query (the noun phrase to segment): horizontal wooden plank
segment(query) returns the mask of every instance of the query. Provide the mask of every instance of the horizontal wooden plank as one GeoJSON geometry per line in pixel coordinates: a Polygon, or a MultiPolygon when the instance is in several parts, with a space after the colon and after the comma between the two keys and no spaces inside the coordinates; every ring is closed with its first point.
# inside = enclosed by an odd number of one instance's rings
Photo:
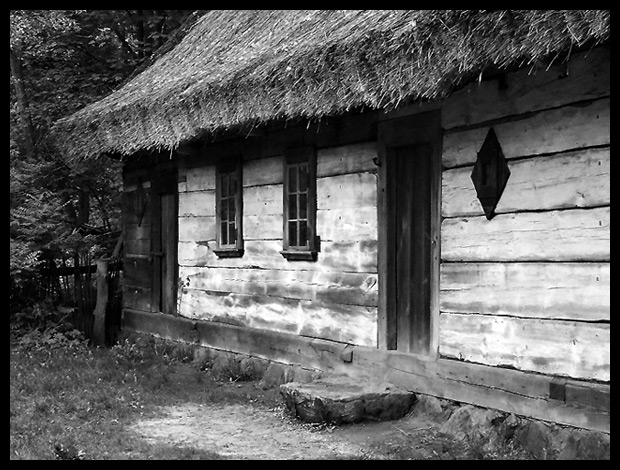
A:
{"type": "Polygon", "coordinates": [[[317,156],[317,175],[319,178],[323,177],[364,172],[376,172],[377,168],[373,160],[378,155],[376,142],[365,142],[345,146],[328,148],[319,150],[317,156]]]}
{"type": "Polygon", "coordinates": [[[376,240],[378,236],[377,207],[359,207],[354,209],[353,208],[326,210],[321,210],[317,211],[317,232],[323,241],[341,241],[376,240]]]}
{"type": "Polygon", "coordinates": [[[261,240],[281,240],[283,236],[283,230],[282,213],[275,215],[270,214],[260,215],[244,215],[243,229],[244,235],[244,240],[250,241],[261,240]]]}
{"type": "Polygon", "coordinates": [[[440,308],[441,312],[460,313],[475,313],[487,315],[500,315],[547,319],[559,319],[589,321],[610,321],[610,263],[588,263],[443,263],[441,267],[440,298],[440,308]]]}
{"type": "Polygon", "coordinates": [[[314,140],[318,149],[333,147],[337,147],[359,142],[366,142],[377,138],[377,120],[378,112],[366,110],[361,113],[348,113],[344,115],[328,117],[323,117],[320,122],[309,126],[304,134],[307,141],[309,139],[314,140]]]}
{"type": "Polygon", "coordinates": [[[215,216],[216,207],[215,202],[215,190],[209,190],[207,191],[193,192],[183,193],[179,194],[179,206],[178,213],[179,217],[204,217],[215,216]]]}
{"type": "Polygon", "coordinates": [[[328,271],[371,273],[378,273],[378,267],[377,255],[378,251],[378,243],[376,239],[352,241],[342,241],[322,242],[319,258],[323,270],[328,271]]]}
{"type": "Polygon", "coordinates": [[[148,257],[142,258],[126,258],[124,259],[123,272],[123,283],[128,286],[139,287],[145,289],[149,289],[151,288],[153,273],[153,265],[148,257]]]}
{"type": "Polygon", "coordinates": [[[134,240],[143,240],[151,238],[151,234],[152,228],[150,224],[145,221],[140,225],[134,223],[130,224],[131,223],[124,224],[124,229],[123,236],[125,241],[134,240]]]}
{"type": "Polygon", "coordinates": [[[444,168],[449,168],[474,164],[490,127],[494,128],[503,152],[507,159],[545,154],[558,153],[583,148],[606,145],[610,144],[610,99],[606,98],[587,103],[582,103],[545,111],[507,122],[456,132],[444,134],[443,161],[444,168]]]}
{"type": "Polygon", "coordinates": [[[219,322],[198,321],[125,309],[123,317],[124,328],[130,331],[140,331],[166,338],[200,344],[207,347],[254,356],[282,363],[320,370],[334,374],[344,374],[363,380],[386,381],[419,393],[495,409],[537,419],[610,433],[609,384],[597,384],[561,379],[566,385],[566,401],[554,400],[549,397],[550,384],[559,380],[555,377],[451,360],[357,346],[351,347],[341,343],[268,330],[235,326],[219,322]],[[353,363],[344,363],[340,357],[345,348],[352,353],[353,363]]]}
{"type": "MultiPolygon", "coordinates": [[[[610,204],[610,152],[609,148],[580,150],[556,155],[509,162],[511,174],[504,192],[495,211],[497,214],[531,210],[548,210],[595,207],[610,204]]],[[[476,216],[484,214],[471,179],[472,166],[448,170],[443,173],[442,192],[442,217],[476,216]]]]}
{"type": "Polygon", "coordinates": [[[216,236],[216,223],[215,216],[211,216],[207,217],[181,217],[178,219],[179,241],[186,242],[211,240],[215,240],[216,236]]]}
{"type": "Polygon", "coordinates": [[[442,313],[440,317],[440,334],[439,351],[441,355],[467,361],[496,366],[507,366],[522,370],[554,375],[562,375],[578,379],[584,379],[606,381],[610,381],[610,325],[567,321],[532,319],[477,315],[469,315],[442,313]]]}
{"type": "Polygon", "coordinates": [[[180,267],[179,276],[183,281],[186,287],[211,291],[252,295],[262,295],[300,300],[317,301],[319,302],[377,307],[378,288],[376,274],[367,274],[307,271],[250,269],[180,267]]]}
{"type": "Polygon", "coordinates": [[[275,157],[279,157],[283,156],[286,149],[298,147],[311,144],[311,141],[306,141],[305,137],[311,134],[305,126],[293,126],[282,129],[273,129],[263,133],[259,136],[248,139],[244,142],[243,154],[245,158],[255,159],[275,157]]]}
{"type": "Polygon", "coordinates": [[[184,289],[180,301],[180,315],[195,320],[210,320],[279,332],[283,332],[372,347],[376,346],[377,331],[376,329],[377,307],[371,307],[336,304],[326,304],[322,302],[280,298],[262,295],[249,295],[198,290],[199,289],[184,289]]]}
{"type": "Polygon", "coordinates": [[[377,175],[373,173],[356,173],[354,174],[340,175],[331,177],[319,178],[317,181],[317,208],[321,210],[367,207],[377,207],[377,175]]]}
{"type": "Polygon", "coordinates": [[[377,273],[377,240],[355,241],[321,242],[321,248],[316,262],[304,261],[288,261],[280,254],[283,249],[281,240],[245,240],[245,255],[241,258],[218,259],[212,251],[216,241],[185,242],[179,242],[179,262],[181,266],[210,267],[230,267],[234,268],[245,267],[267,269],[272,269],[321,271],[354,272],[377,273]]]}
{"type": "Polygon", "coordinates": [[[508,261],[599,261],[604,262],[610,260],[610,207],[602,208],[498,215],[490,221],[483,217],[445,219],[442,224],[442,260],[447,261],[508,261]]]}
{"type": "Polygon", "coordinates": [[[563,106],[574,102],[594,99],[610,95],[610,50],[605,46],[590,51],[573,55],[568,64],[563,61],[559,61],[547,70],[544,66],[535,68],[528,67],[506,75],[506,87],[500,87],[497,81],[493,80],[474,83],[458,91],[445,101],[442,110],[442,128],[447,129],[462,126],[468,126],[495,119],[563,106]]]}
{"type": "Polygon", "coordinates": [[[283,156],[276,156],[276,157],[257,159],[257,160],[244,161],[243,174],[243,183],[244,187],[263,185],[283,184],[284,178],[284,160],[283,156]]]}
{"type": "Polygon", "coordinates": [[[129,239],[124,241],[124,249],[126,254],[131,255],[141,255],[148,256],[152,250],[152,244],[150,238],[145,238],[143,239],[129,239]]]}
{"type": "Polygon", "coordinates": [[[186,179],[185,188],[187,192],[205,191],[210,190],[215,190],[216,180],[216,173],[214,165],[203,165],[190,168],[179,168],[179,176],[185,176],[186,179]]]}
{"type": "Polygon", "coordinates": [[[565,383],[566,389],[566,395],[565,402],[577,405],[581,407],[602,410],[610,410],[610,390],[609,385],[601,384],[593,384],[569,381],[565,383]]]}
{"type": "Polygon", "coordinates": [[[284,212],[283,195],[283,183],[278,184],[243,188],[244,207],[244,215],[278,215],[282,217],[284,212]]]}
{"type": "Polygon", "coordinates": [[[133,286],[127,284],[123,284],[123,307],[149,312],[151,309],[151,289],[147,287],[133,286]]]}

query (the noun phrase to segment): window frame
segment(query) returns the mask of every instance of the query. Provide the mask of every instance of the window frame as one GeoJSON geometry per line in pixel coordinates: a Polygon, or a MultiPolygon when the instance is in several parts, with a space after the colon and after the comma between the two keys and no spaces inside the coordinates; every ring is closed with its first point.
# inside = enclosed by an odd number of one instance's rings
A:
{"type": "Polygon", "coordinates": [[[283,247],[282,256],[289,261],[316,261],[320,250],[320,240],[317,234],[316,224],[317,218],[317,155],[316,148],[311,146],[288,149],[285,151],[284,168],[283,200],[284,204],[283,225],[283,247]],[[290,170],[303,164],[307,164],[308,182],[305,193],[297,187],[291,192],[290,170]],[[289,232],[289,224],[293,221],[306,221],[307,241],[305,246],[291,244],[289,232]],[[298,197],[297,201],[299,205],[299,196],[306,194],[306,218],[299,218],[299,206],[296,212],[297,218],[290,219],[290,206],[289,197],[294,195],[298,197]]]}
{"type": "Polygon", "coordinates": [[[243,159],[238,156],[234,157],[221,158],[216,165],[216,248],[213,250],[218,258],[236,258],[244,256],[243,217],[243,159]],[[230,224],[230,220],[223,220],[221,210],[222,212],[223,199],[234,199],[235,203],[235,216],[236,238],[233,243],[229,243],[223,244],[222,229],[222,224],[226,222],[230,224]],[[236,194],[232,195],[227,194],[223,198],[223,178],[229,178],[232,174],[236,182],[236,194]]]}

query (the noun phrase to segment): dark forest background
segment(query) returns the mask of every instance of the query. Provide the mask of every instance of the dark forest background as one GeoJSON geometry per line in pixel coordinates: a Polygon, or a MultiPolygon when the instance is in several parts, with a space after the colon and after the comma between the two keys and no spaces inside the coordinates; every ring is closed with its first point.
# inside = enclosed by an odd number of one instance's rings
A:
{"type": "Polygon", "coordinates": [[[62,301],[63,290],[53,286],[77,265],[89,265],[102,256],[110,255],[120,235],[121,170],[119,163],[108,159],[72,163],[56,150],[49,138],[50,130],[54,122],[107,95],[147,66],[181,37],[184,29],[200,11],[190,10],[10,10],[10,249],[11,313],[50,297],[53,302],[62,301]],[[50,273],[55,273],[54,283],[50,283],[50,273]]]}

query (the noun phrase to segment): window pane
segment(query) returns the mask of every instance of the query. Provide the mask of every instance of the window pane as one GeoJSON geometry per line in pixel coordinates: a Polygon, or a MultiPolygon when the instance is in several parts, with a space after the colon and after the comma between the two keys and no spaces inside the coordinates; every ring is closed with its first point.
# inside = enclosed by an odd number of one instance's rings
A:
{"type": "Polygon", "coordinates": [[[308,166],[309,165],[305,164],[299,167],[299,192],[307,192],[308,188],[309,179],[308,166]]]}
{"type": "Polygon", "coordinates": [[[224,198],[228,196],[229,192],[229,175],[225,174],[221,174],[221,197],[224,198]]]}
{"type": "Polygon", "coordinates": [[[294,193],[293,195],[289,195],[289,199],[288,200],[289,205],[288,212],[289,210],[288,216],[290,220],[293,220],[297,219],[297,197],[294,193]]]}
{"type": "Polygon", "coordinates": [[[308,236],[307,223],[306,221],[300,221],[299,224],[299,245],[297,246],[307,246],[307,240],[308,236]]]}
{"type": "Polygon", "coordinates": [[[300,194],[299,197],[299,219],[307,219],[308,217],[308,208],[307,206],[308,202],[308,198],[307,194],[300,194]]]}
{"type": "Polygon", "coordinates": [[[221,198],[220,211],[220,218],[222,222],[227,221],[229,221],[228,216],[229,199],[225,198],[221,198]]]}
{"type": "Polygon", "coordinates": [[[228,223],[226,222],[222,222],[221,225],[220,239],[220,243],[222,246],[228,244],[228,223]]]}
{"type": "Polygon", "coordinates": [[[234,222],[236,217],[236,202],[235,198],[230,198],[228,204],[228,211],[229,209],[228,216],[228,221],[230,222],[234,222]]]}
{"type": "Polygon", "coordinates": [[[289,222],[289,245],[292,246],[298,246],[297,235],[297,222],[289,222]]]}
{"type": "Polygon", "coordinates": [[[289,193],[296,193],[297,191],[297,167],[295,166],[291,166],[293,167],[289,167],[289,185],[288,189],[289,193]]]}
{"type": "Polygon", "coordinates": [[[229,196],[235,196],[237,192],[237,180],[234,174],[230,174],[229,179],[230,179],[229,184],[229,196]]]}
{"type": "Polygon", "coordinates": [[[229,223],[229,244],[232,245],[236,245],[237,241],[237,232],[236,225],[235,223],[231,223],[230,225],[229,223]]]}

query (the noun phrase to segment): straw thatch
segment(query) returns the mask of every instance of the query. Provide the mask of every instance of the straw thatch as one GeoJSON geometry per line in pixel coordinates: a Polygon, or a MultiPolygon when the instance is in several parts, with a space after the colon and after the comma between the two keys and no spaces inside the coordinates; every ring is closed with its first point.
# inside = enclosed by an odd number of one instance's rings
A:
{"type": "Polygon", "coordinates": [[[289,11],[259,10],[255,11],[212,11],[202,16],[178,45],[123,87],[106,98],[57,123],[54,130],[57,144],[71,158],[87,158],[107,154],[127,156],[142,150],[169,150],[198,137],[226,130],[258,125],[277,119],[314,119],[362,108],[390,109],[409,101],[445,97],[457,87],[478,77],[486,70],[498,70],[566,60],[576,47],[590,47],[610,39],[610,12],[606,10],[337,10],[289,11]]]}

